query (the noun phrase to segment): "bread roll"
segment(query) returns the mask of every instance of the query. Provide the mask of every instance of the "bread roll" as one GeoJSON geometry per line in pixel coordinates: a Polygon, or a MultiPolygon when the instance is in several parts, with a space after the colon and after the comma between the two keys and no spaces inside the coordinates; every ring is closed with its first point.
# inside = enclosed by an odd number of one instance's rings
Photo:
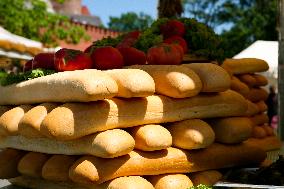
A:
{"type": "Polygon", "coordinates": [[[54,182],[41,179],[37,179],[24,176],[20,176],[9,180],[12,184],[19,186],[35,189],[154,189],[153,185],[145,179],[139,176],[120,177],[108,182],[99,185],[93,184],[86,185],[84,186],[80,185],[70,182],[54,182]]]}
{"type": "Polygon", "coordinates": [[[29,152],[21,159],[18,165],[18,171],[23,175],[36,178],[41,178],[41,174],[42,168],[45,163],[49,158],[50,156],[47,154],[40,153],[34,152],[29,152]]]}
{"type": "Polygon", "coordinates": [[[13,84],[8,86],[0,86],[0,105],[7,105],[28,104],[48,102],[84,102],[100,100],[107,98],[110,98],[116,95],[118,91],[118,87],[115,81],[110,76],[103,72],[98,70],[77,70],[75,71],[71,71],[61,72],[21,82],[17,84],[13,84]]]}
{"type": "Polygon", "coordinates": [[[43,120],[49,112],[58,106],[58,104],[54,103],[44,103],[37,106],[36,106],[31,109],[24,115],[19,123],[18,129],[18,133],[21,135],[28,137],[42,137],[42,134],[40,134],[40,124],[41,124],[43,120]]]}
{"type": "Polygon", "coordinates": [[[127,154],[134,149],[135,142],[131,135],[125,131],[118,129],[113,129],[87,136],[79,139],[68,141],[58,141],[53,139],[45,138],[29,138],[22,136],[12,136],[0,138],[0,148],[5,148],[9,147],[19,149],[44,153],[53,154],[78,155],[84,154],[88,154],[100,157],[107,158],[111,158],[127,154]]]}
{"type": "Polygon", "coordinates": [[[265,102],[264,101],[260,101],[255,103],[258,107],[260,111],[260,112],[264,112],[267,111],[268,108],[265,102]]]}
{"type": "Polygon", "coordinates": [[[46,161],[43,167],[42,166],[42,170],[41,174],[43,179],[54,181],[69,181],[69,169],[74,163],[74,162],[79,158],[75,156],[59,155],[54,155],[46,161]]]}
{"type": "Polygon", "coordinates": [[[130,175],[156,175],[168,173],[183,173],[200,171],[212,169],[222,168],[261,162],[264,160],[266,155],[264,151],[244,144],[236,145],[228,145],[214,144],[207,148],[201,150],[191,151],[187,151],[174,148],[169,148],[166,150],[150,152],[136,151],[132,151],[127,155],[107,160],[102,158],[97,158],[93,156],[85,156],[76,161],[69,171],[69,175],[72,181],[83,184],[97,183],[101,183],[118,177],[130,175]]]}
{"type": "Polygon", "coordinates": [[[245,97],[247,97],[247,94],[248,96],[250,90],[248,86],[244,83],[240,81],[237,77],[233,76],[231,82],[231,89],[241,94],[245,97]]]}
{"type": "Polygon", "coordinates": [[[260,86],[266,86],[268,83],[268,81],[266,77],[262,75],[258,74],[254,74],[253,77],[255,78],[256,82],[256,84],[255,85],[259,87],[260,86]]]}
{"type": "Polygon", "coordinates": [[[144,97],[152,95],[155,93],[155,83],[153,79],[147,72],[137,69],[113,69],[115,70],[111,70],[103,71],[113,78],[116,82],[118,86],[118,94],[115,96],[120,97],[128,98],[135,97],[144,97]]]}
{"type": "Polygon", "coordinates": [[[131,66],[128,68],[140,69],[145,71],[149,74],[151,75],[155,82],[156,93],[175,98],[183,98],[195,96],[199,93],[202,87],[202,84],[200,79],[196,73],[190,69],[189,68],[185,68],[181,66],[171,65],[133,65],[135,66],[131,66]]]}
{"type": "Polygon", "coordinates": [[[260,138],[249,138],[247,141],[243,142],[247,145],[248,145],[260,148],[265,151],[279,150],[280,149],[282,145],[281,140],[280,140],[275,136],[268,136],[270,137],[260,138]]]}
{"type": "Polygon", "coordinates": [[[33,107],[29,105],[22,105],[5,112],[0,118],[0,135],[17,135],[18,133],[18,126],[20,121],[26,112],[30,110],[33,107]]]}
{"type": "Polygon", "coordinates": [[[161,175],[151,176],[147,179],[151,182],[155,189],[186,189],[192,187],[193,185],[192,181],[185,175],[181,174],[164,174],[166,175],[161,175]]]}
{"type": "Polygon", "coordinates": [[[229,68],[234,74],[242,74],[259,72],[263,72],[268,70],[269,68],[269,66],[266,61],[260,59],[252,58],[243,58],[241,59],[226,59],[223,63],[224,66],[229,68]]]}
{"type": "Polygon", "coordinates": [[[222,179],[222,175],[219,171],[215,170],[206,170],[208,171],[204,171],[193,173],[192,172],[189,176],[192,181],[194,186],[197,186],[201,184],[209,186],[212,186],[222,179]]]}
{"type": "Polygon", "coordinates": [[[142,126],[134,127],[130,129],[130,133],[134,139],[135,141],[135,148],[140,150],[147,151],[153,151],[158,150],[165,149],[171,146],[172,144],[172,137],[170,132],[165,128],[159,125],[144,125],[142,126]]]}
{"type": "Polygon", "coordinates": [[[264,126],[260,126],[265,130],[266,134],[266,136],[274,136],[275,135],[274,130],[273,128],[267,125],[262,125],[264,126]]]}
{"type": "Polygon", "coordinates": [[[247,86],[252,87],[256,86],[256,80],[253,76],[252,74],[240,74],[242,75],[237,75],[237,76],[240,80],[241,81],[247,85],[247,86]]]}
{"type": "Polygon", "coordinates": [[[247,99],[253,102],[264,101],[267,99],[269,94],[268,93],[265,89],[259,88],[252,88],[247,96],[247,99]]]}
{"type": "Polygon", "coordinates": [[[245,117],[229,117],[227,118],[221,118],[213,119],[209,120],[209,123],[214,131],[216,139],[216,141],[221,143],[230,144],[239,143],[246,140],[251,136],[252,130],[252,123],[249,118],[245,117]]]}
{"type": "Polygon", "coordinates": [[[176,122],[169,124],[168,130],[169,130],[173,138],[173,146],[184,149],[196,149],[205,148],[212,144],[215,140],[215,136],[214,132],[210,126],[205,122],[199,119],[190,119],[192,120],[188,120],[177,122],[176,122]]]}
{"type": "Polygon", "coordinates": [[[236,116],[244,114],[247,108],[247,104],[244,98],[237,93],[229,90],[221,93],[215,94],[199,95],[195,97],[183,99],[175,99],[163,96],[150,96],[145,98],[117,99],[107,100],[90,103],[68,103],[58,107],[51,111],[46,117],[41,125],[41,133],[46,136],[55,138],[58,140],[69,140],[77,138],[97,132],[115,128],[123,128],[146,124],[169,122],[177,121],[194,118],[202,118],[219,117],[236,116]]]}
{"type": "Polygon", "coordinates": [[[253,127],[253,128],[251,136],[254,138],[261,138],[261,139],[266,137],[267,135],[265,130],[263,130],[265,129],[259,126],[257,126],[253,127]]]}
{"type": "Polygon", "coordinates": [[[247,116],[253,116],[261,112],[258,106],[254,103],[253,103],[249,100],[247,100],[248,106],[248,108],[245,114],[247,116]]]}
{"type": "Polygon", "coordinates": [[[250,118],[250,119],[254,126],[261,125],[262,125],[269,122],[269,119],[266,113],[261,113],[256,115],[255,115],[251,117],[250,118]]]}
{"type": "Polygon", "coordinates": [[[20,174],[18,171],[17,166],[22,157],[27,153],[25,152],[20,150],[12,149],[5,149],[2,151],[0,151],[0,179],[6,179],[13,178],[20,175],[20,174]]]}
{"type": "Polygon", "coordinates": [[[230,76],[226,70],[225,70],[221,67],[215,64],[209,63],[192,63],[190,64],[184,64],[183,66],[187,67],[193,70],[200,78],[202,82],[202,92],[220,92],[225,91],[229,89],[231,84],[231,80],[230,76]]]}

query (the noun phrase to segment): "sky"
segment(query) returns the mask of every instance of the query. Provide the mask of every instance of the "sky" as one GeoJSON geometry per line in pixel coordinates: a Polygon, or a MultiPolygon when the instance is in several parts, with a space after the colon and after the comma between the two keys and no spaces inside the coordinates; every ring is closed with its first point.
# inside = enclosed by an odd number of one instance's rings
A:
{"type": "Polygon", "coordinates": [[[87,5],[91,13],[92,14],[100,17],[105,27],[109,21],[109,17],[112,16],[118,17],[123,13],[130,12],[134,12],[138,13],[142,12],[149,15],[156,20],[157,16],[157,4],[158,0],[83,0],[83,5],[87,5]]]}

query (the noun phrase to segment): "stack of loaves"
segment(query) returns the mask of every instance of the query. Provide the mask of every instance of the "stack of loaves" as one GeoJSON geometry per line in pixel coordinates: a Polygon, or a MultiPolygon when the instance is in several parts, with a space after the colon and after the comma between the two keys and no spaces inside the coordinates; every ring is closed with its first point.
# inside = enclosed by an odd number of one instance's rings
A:
{"type": "MultiPolygon", "coordinates": [[[[249,138],[240,132],[230,135],[230,142],[225,142],[219,138],[225,138],[231,133],[221,124],[224,119],[243,119],[239,116],[245,116],[248,109],[248,101],[240,94],[230,89],[231,79],[227,71],[218,65],[207,63],[194,63],[186,65],[141,65],[133,66],[122,69],[102,71],[96,70],[82,70],[62,72],[30,80],[4,87],[0,87],[0,146],[3,150],[0,155],[0,178],[9,180],[13,184],[30,188],[52,189],[109,189],[113,188],[122,189],[130,188],[135,189],[184,189],[199,183],[204,183],[208,174],[215,175],[215,179],[220,178],[217,172],[208,170],[251,164],[257,164],[263,161],[266,155],[263,150],[247,143],[241,142],[249,138]]],[[[243,123],[239,122],[241,128],[243,123]]]]}
{"type": "Polygon", "coordinates": [[[260,147],[262,147],[266,151],[275,150],[280,148],[281,144],[280,140],[276,137],[273,128],[269,124],[269,119],[266,113],[267,109],[267,105],[265,103],[268,97],[268,92],[264,88],[268,83],[267,78],[259,73],[257,72],[263,72],[268,70],[268,64],[264,61],[259,59],[251,58],[245,58],[243,59],[226,59],[222,65],[228,72],[232,74],[231,89],[239,93],[247,99],[248,105],[248,110],[246,116],[241,118],[233,118],[224,123],[228,125],[230,121],[234,122],[231,127],[235,128],[233,132],[236,132],[236,128],[240,129],[243,135],[251,129],[250,139],[246,142],[260,147]],[[233,126],[234,124],[238,126],[233,126]]]}

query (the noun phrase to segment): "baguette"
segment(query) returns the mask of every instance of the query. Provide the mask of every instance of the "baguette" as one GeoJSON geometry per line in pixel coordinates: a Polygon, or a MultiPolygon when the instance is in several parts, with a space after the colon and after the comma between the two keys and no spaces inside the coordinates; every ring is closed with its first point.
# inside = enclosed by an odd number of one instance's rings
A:
{"type": "Polygon", "coordinates": [[[265,102],[264,101],[260,101],[255,103],[258,107],[260,111],[260,112],[264,112],[267,111],[268,108],[265,102]]]}
{"type": "Polygon", "coordinates": [[[259,126],[255,126],[254,128],[253,126],[251,137],[256,138],[262,139],[263,138],[267,137],[267,134],[264,128],[259,126]]]}
{"type": "Polygon", "coordinates": [[[118,129],[109,130],[91,135],[76,140],[68,141],[58,141],[53,139],[45,138],[29,138],[22,136],[11,136],[0,138],[0,148],[5,148],[9,147],[19,149],[44,153],[53,154],[77,155],[88,154],[104,158],[111,158],[127,154],[134,149],[135,142],[131,135],[125,131],[118,129]]]}
{"type": "Polygon", "coordinates": [[[176,122],[169,124],[168,130],[169,130],[173,138],[173,146],[184,149],[196,149],[205,148],[212,144],[215,140],[215,136],[214,132],[210,126],[205,122],[201,120],[197,119],[191,119],[193,120],[188,120],[177,122],[176,122]]]}
{"type": "Polygon", "coordinates": [[[71,180],[77,183],[86,184],[101,183],[118,177],[130,175],[156,175],[168,173],[184,173],[201,171],[211,169],[215,169],[262,162],[266,156],[265,152],[258,148],[243,144],[237,145],[230,145],[214,144],[207,148],[201,150],[191,151],[187,151],[174,148],[169,148],[166,150],[150,152],[136,151],[132,151],[127,155],[107,160],[102,158],[97,158],[93,156],[84,156],[75,162],[75,164],[69,169],[69,176],[71,180]]]}
{"type": "Polygon", "coordinates": [[[201,184],[209,186],[212,186],[222,179],[222,175],[219,171],[215,170],[206,170],[208,171],[204,171],[193,173],[192,172],[189,176],[192,181],[194,186],[197,186],[201,184]]]}
{"type": "Polygon", "coordinates": [[[41,172],[44,164],[50,157],[48,154],[44,154],[35,152],[29,152],[21,159],[18,165],[18,171],[23,175],[35,178],[41,178],[42,176],[41,172]]]}
{"type": "Polygon", "coordinates": [[[101,100],[106,98],[110,98],[116,95],[118,91],[118,87],[116,83],[110,76],[103,72],[98,70],[77,70],[75,71],[71,71],[61,72],[21,82],[17,84],[13,84],[8,86],[0,86],[0,105],[9,105],[28,104],[48,102],[84,102],[101,100]]]}
{"type": "Polygon", "coordinates": [[[118,86],[118,94],[115,96],[120,97],[128,98],[135,97],[144,97],[152,95],[155,93],[155,83],[153,79],[147,72],[137,69],[113,69],[115,70],[111,70],[103,71],[113,78],[116,82],[118,86]]]}
{"type": "Polygon", "coordinates": [[[22,105],[17,107],[16,107],[4,113],[0,118],[0,135],[6,136],[9,135],[17,135],[18,133],[18,126],[20,121],[26,112],[30,110],[33,107],[29,105],[22,105]]]}
{"type": "Polygon", "coordinates": [[[248,106],[248,108],[245,114],[247,116],[253,116],[261,112],[262,112],[256,104],[251,102],[250,100],[247,100],[248,106]]]}
{"type": "Polygon", "coordinates": [[[256,86],[260,87],[261,86],[266,86],[268,83],[268,81],[266,77],[262,75],[258,74],[254,74],[253,77],[255,78],[256,82],[256,86]]]}
{"type": "Polygon", "coordinates": [[[42,168],[41,172],[42,178],[47,180],[54,181],[70,181],[68,172],[70,167],[71,167],[78,158],[79,157],[74,156],[60,155],[54,155],[46,161],[42,168]]]}
{"type": "Polygon", "coordinates": [[[128,67],[131,68],[140,69],[146,71],[147,73],[151,75],[155,82],[156,93],[175,98],[183,98],[195,96],[199,93],[202,87],[202,83],[199,77],[195,72],[188,68],[185,68],[181,66],[171,65],[136,65],[128,67]]]}
{"type": "Polygon", "coordinates": [[[255,115],[251,117],[250,118],[250,119],[254,126],[262,125],[267,123],[269,122],[269,118],[267,114],[265,113],[262,113],[255,115]]]}
{"type": "Polygon", "coordinates": [[[266,134],[266,136],[275,136],[274,129],[271,127],[267,125],[262,125],[264,126],[260,126],[265,130],[266,134]]]}
{"type": "Polygon", "coordinates": [[[215,64],[209,63],[192,63],[182,65],[193,70],[200,78],[202,82],[202,92],[221,92],[225,91],[229,89],[231,84],[231,79],[229,74],[226,70],[219,66],[215,64]]]}
{"type": "Polygon", "coordinates": [[[135,141],[135,149],[137,149],[145,151],[152,151],[165,149],[171,146],[172,144],[172,137],[170,132],[165,128],[159,125],[144,125],[142,126],[134,127],[130,129],[130,133],[134,139],[135,141]]]}
{"type": "Polygon", "coordinates": [[[16,177],[20,175],[20,174],[18,171],[17,166],[22,157],[27,153],[24,151],[12,149],[5,149],[2,151],[0,151],[0,179],[7,179],[16,177]]]}
{"type": "Polygon", "coordinates": [[[251,89],[248,95],[247,94],[247,99],[253,102],[264,101],[268,100],[267,99],[269,94],[268,93],[265,89],[259,88],[251,88],[251,89]]]}
{"type": "Polygon", "coordinates": [[[43,136],[42,135],[40,132],[40,124],[41,124],[43,120],[49,112],[58,106],[58,104],[54,103],[44,103],[34,107],[31,109],[24,115],[19,123],[18,127],[18,131],[19,135],[22,135],[28,137],[35,137],[39,138],[43,136]]]}
{"type": "Polygon", "coordinates": [[[181,174],[163,174],[165,175],[160,175],[150,176],[148,179],[154,187],[156,189],[186,189],[192,187],[193,185],[192,181],[185,175],[181,174]]]}
{"type": "Polygon", "coordinates": [[[229,68],[233,73],[234,74],[243,74],[259,72],[263,72],[268,70],[269,68],[269,66],[266,61],[260,59],[252,58],[244,58],[240,59],[226,59],[223,63],[224,66],[229,68]]]}
{"type": "Polygon", "coordinates": [[[163,96],[150,96],[145,98],[119,99],[114,98],[110,100],[99,101],[92,103],[68,103],[58,107],[51,111],[46,117],[41,125],[41,133],[48,137],[55,138],[58,140],[69,140],[74,139],[100,131],[116,128],[122,128],[131,127],[139,125],[169,122],[173,122],[187,119],[198,118],[223,117],[243,115],[247,108],[246,100],[239,94],[230,90],[225,92],[214,94],[199,95],[195,97],[183,99],[175,99],[163,96]]]}
{"type": "Polygon", "coordinates": [[[248,96],[250,90],[248,86],[244,83],[240,81],[237,77],[233,76],[231,82],[231,89],[241,94],[245,97],[247,97],[247,94],[248,96]]]}
{"type": "Polygon", "coordinates": [[[242,142],[246,140],[251,136],[252,130],[252,123],[249,118],[245,117],[227,117],[229,118],[224,118],[210,119],[209,123],[214,131],[216,137],[216,141],[222,143],[229,144],[233,144],[242,142]]]}
{"type": "Polygon", "coordinates": [[[251,88],[252,87],[256,86],[256,80],[253,76],[252,74],[240,74],[242,75],[237,75],[237,76],[240,80],[241,81],[251,88]]]}
{"type": "Polygon", "coordinates": [[[41,179],[37,179],[24,176],[20,176],[9,180],[12,184],[19,186],[35,189],[154,189],[153,185],[145,179],[139,176],[120,177],[111,181],[99,185],[93,184],[86,185],[84,186],[80,185],[70,182],[54,182],[41,179]]]}
{"type": "Polygon", "coordinates": [[[282,145],[281,140],[280,140],[275,136],[270,136],[268,137],[263,138],[259,139],[255,138],[249,138],[247,141],[243,142],[247,145],[248,145],[260,148],[265,151],[279,150],[280,149],[282,145]]]}

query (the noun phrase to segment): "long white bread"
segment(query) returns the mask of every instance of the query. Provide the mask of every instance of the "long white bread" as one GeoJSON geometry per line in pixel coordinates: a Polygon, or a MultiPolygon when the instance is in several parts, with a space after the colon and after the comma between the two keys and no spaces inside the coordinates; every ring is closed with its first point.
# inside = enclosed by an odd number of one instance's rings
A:
{"type": "Polygon", "coordinates": [[[252,74],[240,74],[242,75],[237,75],[237,76],[240,80],[241,81],[251,88],[251,87],[255,87],[257,82],[256,81],[256,80],[253,76],[252,74]]]}
{"type": "Polygon", "coordinates": [[[198,75],[192,70],[188,68],[185,68],[181,66],[171,65],[136,65],[128,67],[131,68],[140,69],[145,71],[151,75],[151,76],[154,80],[155,81],[156,93],[175,98],[182,98],[191,97],[197,95],[200,91],[202,87],[202,83],[198,75]]]}
{"type": "Polygon", "coordinates": [[[18,133],[18,126],[20,121],[26,112],[30,110],[33,107],[30,105],[23,105],[16,107],[2,114],[2,115],[0,118],[0,135],[17,135],[18,133]]]}
{"type": "Polygon", "coordinates": [[[252,130],[253,125],[251,121],[248,117],[229,117],[227,118],[220,118],[212,119],[208,121],[210,125],[214,131],[216,137],[216,141],[219,142],[227,144],[231,144],[238,143],[242,142],[246,140],[251,136],[252,130]]]}
{"type": "Polygon", "coordinates": [[[7,179],[16,177],[20,175],[20,174],[18,171],[17,166],[19,162],[26,153],[26,152],[14,149],[4,149],[4,150],[0,152],[0,179],[7,179]]]}
{"type": "Polygon", "coordinates": [[[45,138],[28,138],[20,135],[16,136],[9,136],[0,138],[0,148],[13,148],[44,153],[53,154],[77,155],[88,154],[100,157],[107,158],[111,158],[127,154],[134,149],[135,144],[134,140],[130,134],[123,130],[117,129],[113,129],[87,136],[79,139],[68,141],[58,141],[53,139],[45,138]]]}
{"type": "Polygon", "coordinates": [[[259,72],[263,72],[268,70],[269,68],[269,66],[266,61],[260,59],[252,58],[244,58],[242,59],[226,59],[223,63],[222,67],[225,67],[230,69],[233,73],[234,74],[242,74],[259,72]]]}
{"type": "Polygon", "coordinates": [[[201,80],[203,85],[202,88],[201,92],[220,92],[225,91],[229,89],[231,84],[231,79],[229,74],[226,70],[219,66],[215,64],[209,63],[192,63],[190,64],[186,64],[182,65],[184,66],[191,69],[195,72],[197,73],[201,80]]]}
{"type": "Polygon", "coordinates": [[[253,103],[249,100],[247,100],[248,108],[245,114],[247,116],[253,116],[261,112],[263,111],[261,110],[260,110],[257,104],[253,103]]]}
{"type": "Polygon", "coordinates": [[[195,187],[201,184],[209,186],[213,186],[216,183],[222,179],[222,175],[219,171],[215,170],[206,170],[208,171],[204,171],[193,173],[190,174],[189,177],[192,181],[195,187]]]}
{"type": "Polygon", "coordinates": [[[188,178],[188,176],[181,174],[166,174],[162,175],[158,175],[150,176],[146,179],[150,181],[155,188],[156,189],[187,189],[193,186],[193,185],[192,181],[188,178]]]}
{"type": "Polygon", "coordinates": [[[257,87],[262,86],[266,86],[268,83],[268,81],[266,77],[262,75],[258,74],[254,74],[253,76],[256,80],[256,86],[259,86],[257,87]]]}
{"type": "Polygon", "coordinates": [[[164,96],[151,96],[144,98],[120,99],[114,98],[110,100],[99,101],[92,103],[67,103],[55,109],[48,114],[41,125],[41,133],[48,137],[55,138],[58,140],[69,140],[77,138],[97,132],[115,128],[123,128],[146,124],[181,121],[186,119],[199,118],[221,117],[236,116],[243,115],[247,108],[247,102],[241,95],[233,91],[228,90],[228,91],[215,94],[204,94],[189,98],[181,99],[175,99],[164,96]]]}
{"type": "Polygon", "coordinates": [[[19,161],[18,166],[18,171],[23,175],[36,178],[41,178],[42,176],[41,174],[43,166],[45,163],[50,157],[50,155],[41,153],[33,152],[29,152],[19,161]]]}
{"type": "Polygon", "coordinates": [[[265,89],[259,88],[251,88],[250,91],[247,96],[247,99],[253,102],[263,101],[267,101],[265,100],[267,99],[269,94],[268,93],[265,89]]]}
{"type": "Polygon", "coordinates": [[[48,102],[84,102],[100,100],[107,98],[110,98],[116,95],[118,91],[118,87],[115,81],[109,75],[98,70],[77,70],[75,71],[71,71],[61,72],[46,76],[37,78],[30,80],[21,82],[17,84],[13,84],[8,86],[0,86],[0,105],[7,105],[28,104],[48,102]]]}
{"type": "Polygon", "coordinates": [[[254,138],[249,138],[247,141],[243,142],[247,145],[249,145],[263,149],[265,151],[270,151],[280,149],[282,145],[281,140],[277,139],[279,138],[275,136],[271,136],[260,139],[254,138]]]}
{"type": "Polygon", "coordinates": [[[35,189],[154,189],[153,185],[145,179],[139,176],[135,176],[123,177],[117,178],[111,181],[106,182],[99,185],[93,184],[86,185],[84,186],[80,185],[70,182],[54,182],[46,180],[33,178],[24,176],[20,176],[9,180],[12,184],[19,186],[35,189]]]}
{"type": "Polygon", "coordinates": [[[184,173],[201,171],[205,170],[222,168],[261,162],[264,160],[266,156],[265,152],[258,148],[243,144],[235,145],[230,145],[214,144],[207,148],[200,150],[188,151],[175,148],[169,148],[165,150],[151,152],[133,151],[127,155],[116,158],[110,159],[97,158],[93,156],[84,156],[75,162],[75,164],[69,169],[69,176],[74,182],[84,184],[97,183],[101,183],[118,177],[130,175],[156,175],[168,173],[184,173]]]}
{"type": "Polygon", "coordinates": [[[24,114],[24,115],[19,123],[18,127],[18,131],[19,135],[25,136],[28,137],[42,137],[42,135],[40,132],[40,126],[43,120],[49,112],[58,106],[60,104],[54,103],[44,103],[34,107],[24,114]]]}
{"type": "Polygon", "coordinates": [[[248,93],[249,95],[250,90],[248,86],[244,83],[240,81],[237,77],[233,76],[231,82],[231,89],[241,94],[245,97],[247,97],[248,93]]]}
{"type": "Polygon", "coordinates": [[[250,118],[251,121],[254,126],[261,125],[265,124],[269,122],[269,118],[267,114],[265,113],[262,113],[255,115],[251,117],[250,118]]]}
{"type": "Polygon", "coordinates": [[[258,107],[260,111],[260,112],[264,112],[267,111],[268,108],[265,102],[264,101],[260,101],[255,103],[258,107]]]}
{"type": "Polygon", "coordinates": [[[171,134],[167,129],[162,126],[158,125],[144,125],[135,127],[129,129],[130,133],[134,139],[135,141],[135,149],[137,149],[145,151],[152,151],[165,149],[171,146],[172,146],[172,138],[171,134]]]}
{"type": "Polygon", "coordinates": [[[135,97],[144,97],[152,95],[155,93],[155,83],[152,77],[146,72],[142,70],[138,69],[113,69],[115,70],[111,70],[103,71],[112,77],[116,82],[118,86],[118,94],[115,96],[120,97],[128,98],[135,97]]]}
{"type": "Polygon", "coordinates": [[[215,140],[215,136],[214,132],[210,126],[205,122],[199,119],[192,119],[190,120],[186,120],[178,122],[170,123],[168,127],[167,127],[171,134],[173,138],[173,146],[184,149],[196,149],[205,148],[212,144],[215,140]]]}

